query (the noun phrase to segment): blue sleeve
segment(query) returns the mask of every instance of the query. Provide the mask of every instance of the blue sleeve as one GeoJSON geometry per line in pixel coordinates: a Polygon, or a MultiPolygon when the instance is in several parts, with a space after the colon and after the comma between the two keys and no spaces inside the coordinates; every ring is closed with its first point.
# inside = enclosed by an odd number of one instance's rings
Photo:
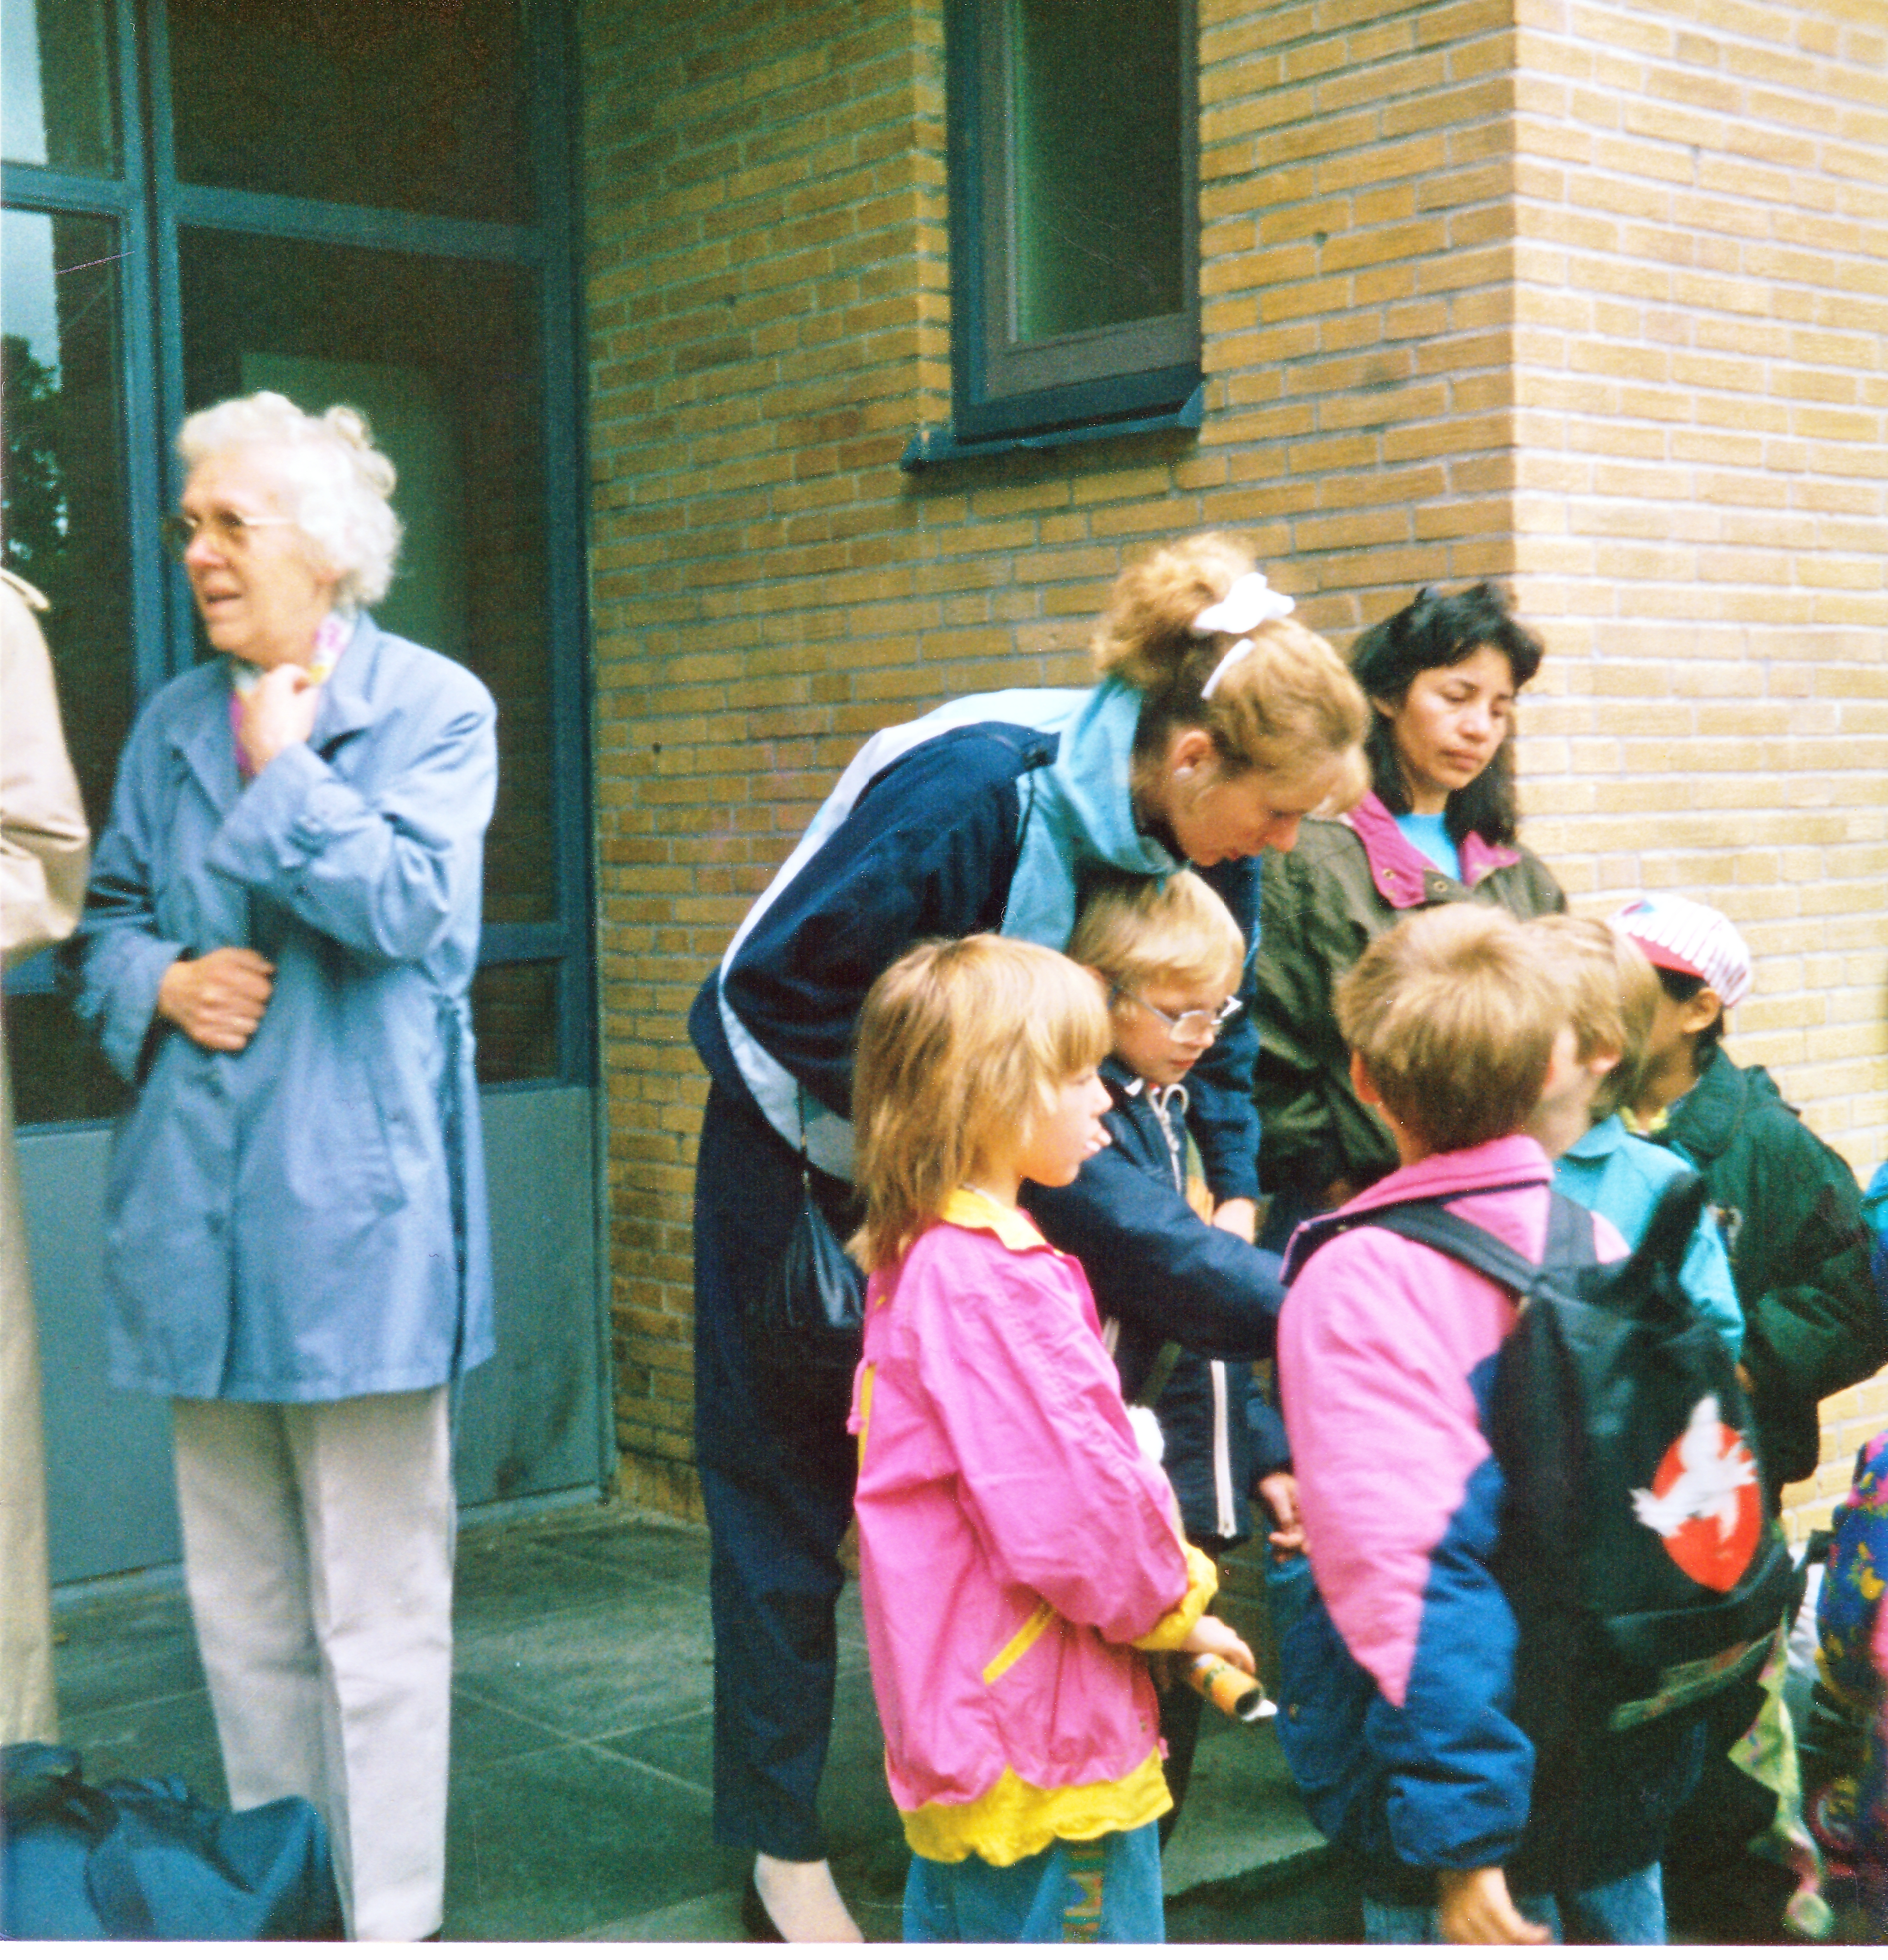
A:
{"type": "Polygon", "coordinates": [[[1678,1278],[1701,1316],[1720,1333],[1734,1361],[1740,1357],[1743,1335],[1743,1316],[1719,1226],[1708,1204],[1705,1206],[1689,1244],[1678,1278]]]}
{"type": "Polygon", "coordinates": [[[1022,1201],[1052,1243],[1080,1260],[1102,1312],[1209,1357],[1244,1361],[1269,1357],[1274,1351],[1278,1309],[1283,1295],[1278,1258],[1201,1220],[1177,1190],[1132,1160],[1124,1149],[1110,1147],[1088,1160],[1072,1184],[1057,1189],[1027,1185],[1022,1201]]]}
{"type": "Polygon", "coordinates": [[[922,743],[875,777],[836,829],[774,902],[742,945],[723,979],[728,1001],[743,1026],[781,1064],[831,1109],[849,1116],[853,1035],[865,994],[884,970],[917,940],[998,929],[1017,861],[1020,774],[1054,751],[1031,730],[998,733],[982,726],[956,730],[922,743]]]}
{"type": "Polygon", "coordinates": [[[134,727],[120,762],[110,822],[94,853],[84,912],[73,937],[60,948],[58,959],[62,985],[72,994],[76,1017],[90,1030],[114,1071],[134,1085],[142,1079],[161,980],[171,964],[202,950],[167,936],[159,929],[152,854],[162,845],[158,803],[161,769],[151,710],[134,727]]]}
{"type": "Polygon", "coordinates": [[[1366,1739],[1384,1775],[1386,1818],[1395,1853],[1401,1863],[1422,1869],[1467,1869],[1504,1864],[1517,1847],[1529,1816],[1535,1764],[1533,1745],[1510,1713],[1519,1637],[1514,1612],[1492,1570],[1501,1480],[1491,1457],[1470,1478],[1460,1509],[1431,1555],[1413,1659],[1400,1708],[1380,1695],[1367,1718],[1366,1739]]]}
{"type": "Polygon", "coordinates": [[[431,691],[424,708],[403,704],[404,752],[386,778],[366,793],[336,771],[314,746],[299,743],[285,749],[248,784],[224,821],[206,855],[209,866],[276,902],[316,931],[357,953],[390,963],[422,959],[442,940],[480,887],[484,834],[493,809],[498,778],[495,706],[483,686],[461,670],[447,683],[428,673],[431,691]]]}
{"type": "Polygon", "coordinates": [[[1202,869],[1199,873],[1227,903],[1246,939],[1246,958],[1237,992],[1244,1005],[1190,1074],[1188,1127],[1199,1147],[1206,1180],[1216,1201],[1259,1196],[1257,1160],[1261,1130],[1252,1087],[1259,1044],[1256,1023],[1252,1009],[1259,940],[1262,859],[1251,857],[1202,869]]]}

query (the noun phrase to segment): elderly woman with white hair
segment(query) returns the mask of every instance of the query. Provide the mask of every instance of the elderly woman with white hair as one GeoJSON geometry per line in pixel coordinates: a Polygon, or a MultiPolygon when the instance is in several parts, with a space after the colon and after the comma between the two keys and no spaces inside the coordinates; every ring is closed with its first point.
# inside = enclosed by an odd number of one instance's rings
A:
{"type": "Polygon", "coordinates": [[[380,630],[362,609],[388,587],[400,528],[388,502],[395,473],[352,409],[310,417],[278,393],[221,402],[185,422],[177,444],[190,473],[170,533],[216,654],[158,692],[131,733],[67,971],[79,1011],[136,1096],[115,1134],[107,1200],[107,1346],[114,1385],[171,1398],[188,1590],[234,1806],[302,1794],[325,1814],[353,1936],[416,1939],[436,1933],[442,1915],[454,1530],[447,1385],[493,1351],[487,1230],[468,998],[479,936],[482,850],[495,788],[495,705],[483,685],[456,662],[380,630]]]}

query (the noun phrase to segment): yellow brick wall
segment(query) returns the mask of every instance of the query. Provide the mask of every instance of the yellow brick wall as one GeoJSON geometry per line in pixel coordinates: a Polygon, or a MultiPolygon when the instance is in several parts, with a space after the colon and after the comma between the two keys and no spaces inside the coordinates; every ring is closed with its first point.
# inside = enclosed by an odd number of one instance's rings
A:
{"type": "Polygon", "coordinates": [[[600,925],[619,1436],[638,1494],[679,1508],[689,1503],[688,1169],[703,1087],[683,1017],[728,935],[864,734],[963,691],[1085,678],[1085,637],[1114,572],[1147,541],[1213,523],[1245,532],[1272,576],[1340,644],[1424,581],[1508,577],[1552,648],[1527,710],[1530,834],[1584,905],[1644,880],[1710,895],[1743,924],[1759,956],[1759,994],[1740,1017],[1737,1052],[1775,1065],[1788,1092],[1865,1169],[1888,1138],[1880,892],[1888,839],[1877,795],[1884,749],[1882,232],[1880,52],[1853,5],[1583,10],[1508,0],[1285,5],[1201,0],[1202,285],[1208,409],[1205,428],[899,473],[909,434],[950,414],[941,21],[938,0],[793,6],[756,0],[587,0],[584,8],[600,925]],[[1807,124],[1753,113],[1778,92],[1819,106],[1807,124]]]}
{"type": "MultiPolygon", "coordinates": [[[[1686,889],[1736,919],[1756,956],[1756,989],[1730,1023],[1735,1058],[1765,1064],[1811,1123],[1867,1176],[1883,1156],[1888,1099],[1883,889],[1888,872],[1888,11],[1845,5],[1587,5],[1524,0],[1517,10],[1515,200],[1516,585],[1554,648],[1527,725],[1530,835],[1584,910],[1640,887],[1686,889]]],[[[1888,1423],[1888,1384],[1842,1395],[1825,1417],[1830,1467],[1791,1513],[1800,1532],[1845,1484],[1856,1443],[1888,1423]]]]}

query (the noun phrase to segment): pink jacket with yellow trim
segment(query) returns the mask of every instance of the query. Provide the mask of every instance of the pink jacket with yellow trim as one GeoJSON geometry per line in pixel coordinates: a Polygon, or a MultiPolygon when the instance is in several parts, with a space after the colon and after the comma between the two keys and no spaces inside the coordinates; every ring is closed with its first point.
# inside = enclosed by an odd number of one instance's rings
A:
{"type": "MultiPolygon", "coordinates": [[[[993,1792],[1006,1770],[1036,1790],[1116,1783],[1147,1767],[1159,1747],[1156,1701],[1146,1666],[1129,1643],[1177,1646],[1203,1608],[1211,1587],[1186,1558],[1165,1477],[1138,1451],[1080,1265],[1047,1246],[1024,1214],[960,1191],[898,1265],[874,1272],[850,1427],[861,1440],[857,1496],[864,1618],[892,1794],[901,1811],[975,1803],[993,1792]]],[[[1101,1818],[1106,1828],[1147,1821],[1101,1818]]]]}

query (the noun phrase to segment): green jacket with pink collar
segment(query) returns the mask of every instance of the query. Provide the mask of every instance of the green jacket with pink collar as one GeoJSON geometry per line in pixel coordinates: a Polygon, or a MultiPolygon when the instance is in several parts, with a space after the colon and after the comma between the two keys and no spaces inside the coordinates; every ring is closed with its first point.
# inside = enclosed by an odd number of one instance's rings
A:
{"type": "Polygon", "coordinates": [[[1361,1188],[1396,1168],[1397,1154],[1387,1131],[1356,1096],[1350,1084],[1348,1054],[1331,1006],[1332,988],[1375,937],[1412,911],[1464,900],[1502,906],[1520,920],[1566,909],[1565,896],[1546,865],[1524,847],[1492,846],[1473,833],[1460,845],[1463,879],[1451,878],[1411,844],[1374,793],[1345,818],[1306,819],[1294,850],[1268,861],[1262,889],[1261,934],[1251,1013],[1260,1045],[1253,1085],[1262,1128],[1259,1162],[1262,1189],[1317,1193],[1340,1176],[1361,1188]]]}

